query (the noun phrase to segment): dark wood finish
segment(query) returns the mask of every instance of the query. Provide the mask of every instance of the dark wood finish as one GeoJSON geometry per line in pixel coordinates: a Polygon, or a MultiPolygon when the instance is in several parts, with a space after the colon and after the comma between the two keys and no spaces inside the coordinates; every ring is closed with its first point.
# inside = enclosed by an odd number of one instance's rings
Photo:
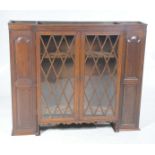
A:
{"type": "Polygon", "coordinates": [[[14,135],[23,134],[32,134],[36,132],[37,123],[36,118],[36,87],[36,61],[35,63],[36,57],[35,50],[34,37],[34,33],[30,30],[19,31],[21,30],[17,31],[10,31],[10,35],[11,41],[10,39],[11,54],[10,52],[11,59],[12,81],[12,94],[13,92],[12,99],[14,104],[13,105],[13,130],[12,134],[14,135]]]}
{"type": "Polygon", "coordinates": [[[53,22],[13,21],[9,23],[10,37],[11,74],[12,84],[13,135],[30,134],[39,134],[39,128],[43,126],[49,126],[53,124],[90,123],[99,123],[110,122],[115,131],[124,130],[135,130],[139,129],[139,121],[143,66],[144,58],[144,53],[146,33],[146,24],[139,22],[53,22]]]}
{"type": "Polygon", "coordinates": [[[126,36],[127,37],[126,44],[125,60],[124,67],[123,87],[122,107],[121,122],[120,128],[122,129],[129,130],[127,129],[134,130],[139,129],[139,122],[140,102],[141,97],[142,77],[143,70],[144,54],[144,49],[145,43],[146,33],[142,31],[128,30],[126,36]]]}

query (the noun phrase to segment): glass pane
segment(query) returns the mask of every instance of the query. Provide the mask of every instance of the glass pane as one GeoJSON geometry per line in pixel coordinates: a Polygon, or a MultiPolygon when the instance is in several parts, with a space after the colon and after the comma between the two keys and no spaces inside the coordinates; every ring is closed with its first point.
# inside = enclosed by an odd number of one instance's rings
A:
{"type": "Polygon", "coordinates": [[[84,102],[84,114],[88,116],[112,116],[114,113],[115,100],[116,96],[115,97],[116,91],[117,69],[117,47],[119,36],[115,35],[109,36],[111,35],[91,35],[93,36],[89,35],[85,37],[85,73],[84,78],[85,76],[84,85],[85,89],[84,102]]]}
{"type": "Polygon", "coordinates": [[[64,37],[61,43],[59,48],[60,52],[67,52],[68,50],[68,48],[66,40],[65,41],[64,37]]]}
{"type": "Polygon", "coordinates": [[[55,38],[51,37],[49,42],[47,46],[47,49],[48,53],[52,53],[56,52],[57,48],[56,47],[56,43],[55,45],[54,39],[55,38]]]}
{"type": "Polygon", "coordinates": [[[41,56],[41,110],[42,116],[43,118],[72,117],[73,113],[74,95],[73,97],[74,91],[73,87],[74,83],[74,61],[75,45],[74,36],[66,35],[68,36],[52,35],[43,35],[39,38],[41,38],[40,52],[41,56]]]}

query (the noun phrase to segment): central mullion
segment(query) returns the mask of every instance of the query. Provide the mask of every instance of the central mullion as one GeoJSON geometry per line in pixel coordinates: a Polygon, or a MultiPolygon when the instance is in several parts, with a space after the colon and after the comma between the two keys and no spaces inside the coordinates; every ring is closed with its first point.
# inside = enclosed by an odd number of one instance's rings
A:
{"type": "Polygon", "coordinates": [[[80,62],[81,50],[80,52],[81,48],[80,50],[81,44],[81,36],[79,32],[77,32],[76,35],[76,39],[75,46],[76,50],[75,55],[75,61],[74,76],[75,74],[74,78],[74,82],[75,80],[74,85],[74,110],[75,120],[78,122],[79,121],[80,109],[79,105],[81,96],[80,91],[81,90],[80,85],[81,85],[80,82],[80,62]]]}
{"type": "Polygon", "coordinates": [[[80,62],[79,66],[80,70],[79,75],[79,80],[80,82],[79,89],[80,87],[79,92],[80,96],[79,105],[79,113],[80,121],[82,121],[82,118],[84,114],[83,112],[84,100],[84,83],[85,75],[84,75],[85,55],[84,47],[85,41],[85,37],[82,32],[81,34],[80,32],[80,48],[81,46],[79,53],[80,51],[79,55],[80,53],[79,62],[80,62]]]}

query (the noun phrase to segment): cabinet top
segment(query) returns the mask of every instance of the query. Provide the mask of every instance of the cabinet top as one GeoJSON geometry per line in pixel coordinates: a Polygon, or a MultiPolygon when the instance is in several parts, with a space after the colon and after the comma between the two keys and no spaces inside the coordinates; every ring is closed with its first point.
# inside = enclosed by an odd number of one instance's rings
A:
{"type": "Polygon", "coordinates": [[[93,24],[97,25],[95,24],[99,25],[97,24],[106,25],[138,25],[136,24],[140,25],[138,24],[143,25],[148,25],[144,23],[139,21],[11,21],[10,20],[9,25],[16,24],[37,25],[54,25],[52,24],[56,25],[59,24],[57,25],[61,24],[63,25],[76,24],[81,25],[79,24],[86,25],[95,25],[93,24]]]}
{"type": "Polygon", "coordinates": [[[109,22],[111,21],[106,22],[100,21],[79,21],[11,21],[8,23],[9,29],[14,30],[32,29],[33,27],[36,31],[47,30],[64,30],[81,31],[93,31],[91,30],[98,31],[103,31],[103,27],[105,31],[107,31],[116,29],[120,31],[121,31],[129,29],[139,30],[140,29],[146,30],[146,28],[147,24],[137,21],[117,21],[109,22]],[[110,30],[105,30],[108,28],[110,30]]]}

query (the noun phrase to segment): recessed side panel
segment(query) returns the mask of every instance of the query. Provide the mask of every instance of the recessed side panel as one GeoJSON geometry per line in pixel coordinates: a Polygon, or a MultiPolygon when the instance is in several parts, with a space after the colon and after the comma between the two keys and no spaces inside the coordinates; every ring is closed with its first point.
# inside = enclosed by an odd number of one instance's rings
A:
{"type": "Polygon", "coordinates": [[[124,74],[122,84],[123,84],[122,103],[122,112],[121,116],[120,129],[132,130],[139,129],[139,121],[140,105],[141,91],[142,77],[143,61],[144,57],[145,33],[141,31],[128,31],[126,37],[126,46],[125,59],[124,74]]]}
{"type": "Polygon", "coordinates": [[[137,91],[137,84],[134,84],[130,85],[126,84],[125,86],[124,84],[124,94],[123,101],[125,104],[123,105],[122,114],[122,123],[124,127],[127,126],[132,128],[136,128],[135,127],[136,120],[135,122],[136,114],[137,94],[138,96],[137,91]]]}
{"type": "Polygon", "coordinates": [[[11,58],[12,78],[13,101],[13,135],[24,134],[35,134],[36,132],[36,126],[37,122],[36,115],[36,80],[35,55],[34,40],[32,32],[28,31],[15,31],[11,32],[10,31],[11,58]]]}

